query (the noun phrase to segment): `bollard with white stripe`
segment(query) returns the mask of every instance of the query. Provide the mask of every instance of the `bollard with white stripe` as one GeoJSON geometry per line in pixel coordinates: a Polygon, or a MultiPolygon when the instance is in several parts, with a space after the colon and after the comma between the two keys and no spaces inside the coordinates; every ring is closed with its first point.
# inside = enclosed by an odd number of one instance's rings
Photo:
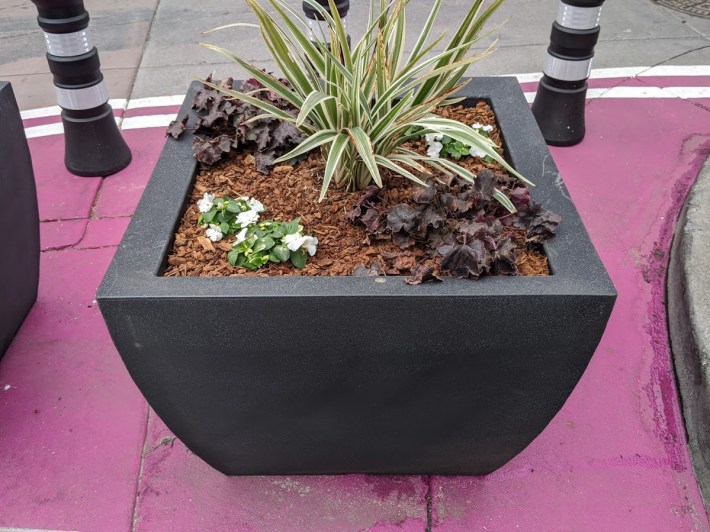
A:
{"type": "Polygon", "coordinates": [[[117,127],[101,72],[98,51],[93,45],[89,29],[89,15],[85,9],[82,0],[32,0],[38,10],[38,24],[44,32],[49,67],[53,76],[63,123],[65,142],[65,165],[72,174],[86,177],[111,175],[125,168],[131,162],[131,153],[117,127]]]}
{"type": "MultiPolygon", "coordinates": [[[[302,4],[302,8],[305,14],[309,29],[309,37],[311,41],[327,41],[330,35],[329,25],[318,11],[305,0],[302,4]]],[[[338,13],[347,31],[346,18],[350,8],[350,0],[335,0],[335,5],[338,13]]],[[[314,0],[327,11],[330,11],[328,0],[314,0]]],[[[347,35],[348,43],[350,43],[350,36],[347,35]]]]}
{"type": "Polygon", "coordinates": [[[585,134],[585,101],[594,50],[600,31],[599,22],[603,0],[561,0],[556,20],[553,25],[542,77],[532,106],[532,110],[547,144],[558,146],[570,146],[581,142],[585,134]]]}

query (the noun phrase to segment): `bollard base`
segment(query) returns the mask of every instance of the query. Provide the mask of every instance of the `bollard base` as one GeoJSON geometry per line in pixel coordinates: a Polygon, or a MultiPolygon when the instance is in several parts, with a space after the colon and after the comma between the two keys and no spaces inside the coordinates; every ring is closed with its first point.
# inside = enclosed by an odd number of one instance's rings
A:
{"type": "Polygon", "coordinates": [[[65,137],[65,164],[70,173],[83,177],[105,177],[116,173],[128,166],[132,158],[130,150],[121,135],[113,116],[113,111],[110,105],[104,103],[101,107],[86,111],[77,111],[63,110],[62,115],[65,137]]]}
{"type": "Polygon", "coordinates": [[[552,79],[544,75],[540,82],[532,107],[532,111],[545,140],[548,145],[559,146],[570,146],[575,145],[582,141],[585,135],[585,106],[587,87],[586,80],[578,82],[565,82],[552,79]]]}

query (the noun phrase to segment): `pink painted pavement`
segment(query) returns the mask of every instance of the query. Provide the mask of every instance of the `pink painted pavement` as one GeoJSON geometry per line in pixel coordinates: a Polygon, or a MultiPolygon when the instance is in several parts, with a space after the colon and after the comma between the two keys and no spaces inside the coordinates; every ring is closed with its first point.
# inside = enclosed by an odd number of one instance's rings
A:
{"type": "MultiPolygon", "coordinates": [[[[62,136],[31,138],[42,218],[42,274],[38,301],[0,365],[0,526],[62,530],[424,530],[428,525],[445,530],[710,530],[689,459],[668,347],[664,294],[667,255],[675,221],[686,194],[710,148],[710,100],[660,99],[590,99],[587,108],[587,138],[577,147],[552,149],[552,154],[620,296],[603,339],[580,384],[552,423],[526,450],[501,469],[485,477],[385,477],[356,475],[320,477],[224,477],[190,453],[149,409],[128,376],[110,340],[94,302],[95,291],[157,159],[164,138],[162,127],[124,131],[135,160],[125,171],[103,180],[75,178],[62,168],[62,136]]],[[[609,80],[606,86],[664,86],[669,80],[652,79],[609,80]]]]}

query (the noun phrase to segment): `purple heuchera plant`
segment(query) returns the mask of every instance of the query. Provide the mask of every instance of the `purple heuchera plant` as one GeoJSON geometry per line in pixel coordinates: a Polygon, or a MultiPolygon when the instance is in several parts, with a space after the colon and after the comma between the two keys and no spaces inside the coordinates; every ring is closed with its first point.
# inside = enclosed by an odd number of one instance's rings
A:
{"type": "MultiPolygon", "coordinates": [[[[192,107],[196,110],[199,116],[195,126],[195,135],[193,143],[196,158],[204,164],[211,165],[221,160],[224,155],[237,148],[253,148],[257,170],[266,174],[277,158],[291,150],[304,139],[303,134],[291,124],[277,119],[266,118],[251,122],[247,122],[263,112],[252,104],[234,99],[223,93],[204,84],[194,98],[192,107]]],[[[243,81],[240,90],[272,104],[296,116],[298,112],[290,103],[268,90],[254,78],[243,81]]],[[[177,139],[187,128],[188,115],[170,123],[166,133],[177,139]]],[[[229,78],[220,83],[222,88],[233,89],[233,80],[229,78]]],[[[211,77],[207,77],[207,82],[212,82],[211,77]]]]}

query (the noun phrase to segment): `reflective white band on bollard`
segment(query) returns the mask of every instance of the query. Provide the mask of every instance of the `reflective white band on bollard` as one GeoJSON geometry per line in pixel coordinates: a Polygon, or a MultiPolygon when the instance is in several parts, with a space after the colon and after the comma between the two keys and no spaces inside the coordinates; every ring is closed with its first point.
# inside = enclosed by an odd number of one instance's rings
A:
{"type": "Polygon", "coordinates": [[[78,89],[68,89],[56,87],[58,104],[62,109],[77,110],[85,110],[94,108],[100,106],[108,101],[108,94],[103,80],[97,84],[89,87],[78,89]]]}
{"type": "Polygon", "coordinates": [[[45,42],[48,54],[61,57],[71,57],[81,55],[87,53],[93,49],[93,45],[90,33],[88,28],[81,31],[71,33],[57,34],[44,32],[45,42]]]}
{"type": "Polygon", "coordinates": [[[548,53],[543,68],[543,72],[548,76],[563,81],[579,81],[587,79],[589,77],[591,70],[592,59],[574,60],[568,60],[555,57],[548,53]]]}
{"type": "Polygon", "coordinates": [[[602,6],[592,7],[588,8],[568,5],[560,1],[556,22],[560,25],[567,28],[577,30],[586,30],[596,28],[599,24],[602,6]]]}

